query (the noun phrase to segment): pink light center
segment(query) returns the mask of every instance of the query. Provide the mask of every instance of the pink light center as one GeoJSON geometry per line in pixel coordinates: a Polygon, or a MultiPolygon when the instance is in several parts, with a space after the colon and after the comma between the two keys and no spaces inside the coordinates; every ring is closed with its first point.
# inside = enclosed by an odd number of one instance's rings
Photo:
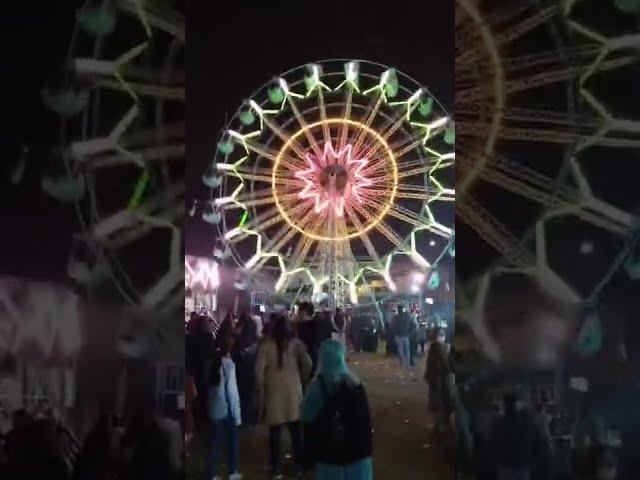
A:
{"type": "Polygon", "coordinates": [[[320,157],[310,153],[305,155],[305,161],[309,168],[294,173],[296,177],[302,181],[304,186],[298,194],[299,199],[309,199],[313,201],[315,213],[320,213],[328,209],[332,209],[335,215],[341,218],[344,214],[345,204],[352,202],[362,203],[363,187],[371,186],[373,182],[364,175],[362,171],[370,161],[365,158],[353,158],[353,145],[348,144],[337,153],[330,142],[326,142],[323,153],[320,157]]]}

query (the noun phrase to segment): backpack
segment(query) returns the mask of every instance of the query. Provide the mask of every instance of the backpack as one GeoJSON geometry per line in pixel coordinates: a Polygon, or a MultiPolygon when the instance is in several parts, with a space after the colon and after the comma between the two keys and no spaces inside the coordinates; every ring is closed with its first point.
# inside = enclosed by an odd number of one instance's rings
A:
{"type": "Polygon", "coordinates": [[[310,457],[313,464],[318,462],[333,465],[347,465],[371,456],[372,452],[372,433],[370,415],[365,391],[362,385],[349,385],[345,379],[342,380],[333,394],[329,395],[325,379],[319,374],[318,379],[324,398],[324,405],[313,423],[309,425],[305,439],[309,439],[310,457]]]}

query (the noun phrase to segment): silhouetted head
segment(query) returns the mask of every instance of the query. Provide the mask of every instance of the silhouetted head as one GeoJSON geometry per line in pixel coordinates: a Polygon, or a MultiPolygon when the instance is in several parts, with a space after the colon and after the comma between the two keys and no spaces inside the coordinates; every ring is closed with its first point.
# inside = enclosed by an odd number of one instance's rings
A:
{"type": "Polygon", "coordinates": [[[275,341],[278,352],[278,362],[280,369],[282,366],[284,353],[289,341],[293,335],[291,324],[289,320],[285,315],[279,313],[272,315],[271,320],[272,327],[271,334],[275,341]]]}

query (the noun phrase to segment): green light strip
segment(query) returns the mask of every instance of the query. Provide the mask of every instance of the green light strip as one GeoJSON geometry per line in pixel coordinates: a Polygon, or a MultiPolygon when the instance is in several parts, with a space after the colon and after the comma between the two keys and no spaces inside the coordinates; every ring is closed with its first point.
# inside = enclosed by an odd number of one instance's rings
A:
{"type": "Polygon", "coordinates": [[[129,200],[127,208],[132,209],[137,208],[140,204],[149,184],[150,176],[149,170],[145,169],[138,179],[138,180],[134,188],[133,194],[129,200]]]}
{"type": "Polygon", "coordinates": [[[248,218],[248,210],[244,210],[243,214],[242,215],[238,226],[240,227],[240,228],[244,226],[248,218]]]}

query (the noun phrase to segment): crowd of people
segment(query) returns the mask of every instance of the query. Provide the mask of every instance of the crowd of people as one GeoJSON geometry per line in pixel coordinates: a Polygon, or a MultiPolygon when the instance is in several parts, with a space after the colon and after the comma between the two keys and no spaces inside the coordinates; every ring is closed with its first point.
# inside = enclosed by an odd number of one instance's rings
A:
{"type": "Polygon", "coordinates": [[[549,406],[542,403],[531,405],[512,391],[505,392],[497,404],[487,390],[479,390],[474,396],[472,408],[466,414],[464,408],[457,409],[456,414],[460,411],[457,457],[460,470],[473,473],[473,477],[482,480],[614,480],[622,478],[636,478],[635,474],[623,477],[615,451],[608,445],[603,431],[592,418],[584,412],[579,416],[571,436],[576,442],[564,450],[554,443],[550,430],[549,406]]]}
{"type": "MultiPolygon", "coordinates": [[[[375,325],[368,325],[366,318],[354,319],[341,310],[315,309],[311,303],[301,303],[296,313],[276,312],[265,318],[245,313],[223,317],[192,314],[187,326],[186,341],[187,393],[185,440],[188,444],[199,427],[208,432],[208,447],[203,480],[221,479],[221,454],[226,450],[227,472],[231,480],[241,480],[239,450],[242,425],[265,424],[268,428],[269,450],[265,452],[273,478],[283,478],[281,440],[283,429],[289,434],[296,475],[300,477],[312,469],[315,479],[367,480],[373,477],[372,456],[373,432],[365,387],[347,365],[347,344],[357,350],[362,344],[363,332],[376,331],[375,325]]],[[[427,362],[424,378],[428,385],[429,409],[432,413],[436,432],[449,427],[453,404],[453,369],[451,352],[442,330],[437,330],[428,346],[421,347],[427,362]]],[[[406,342],[418,327],[417,318],[400,307],[384,330],[392,332],[403,369],[409,369],[419,341],[406,342]]]]}
{"type": "Polygon", "coordinates": [[[183,477],[183,446],[181,428],[177,421],[155,415],[152,408],[141,410],[125,421],[106,413],[101,414],[85,438],[78,440],[53,408],[48,406],[45,400],[32,409],[21,408],[14,411],[6,423],[6,428],[0,437],[0,478],[10,480],[40,480],[44,478],[54,480],[128,480],[153,479],[172,480],[183,477]]]}

